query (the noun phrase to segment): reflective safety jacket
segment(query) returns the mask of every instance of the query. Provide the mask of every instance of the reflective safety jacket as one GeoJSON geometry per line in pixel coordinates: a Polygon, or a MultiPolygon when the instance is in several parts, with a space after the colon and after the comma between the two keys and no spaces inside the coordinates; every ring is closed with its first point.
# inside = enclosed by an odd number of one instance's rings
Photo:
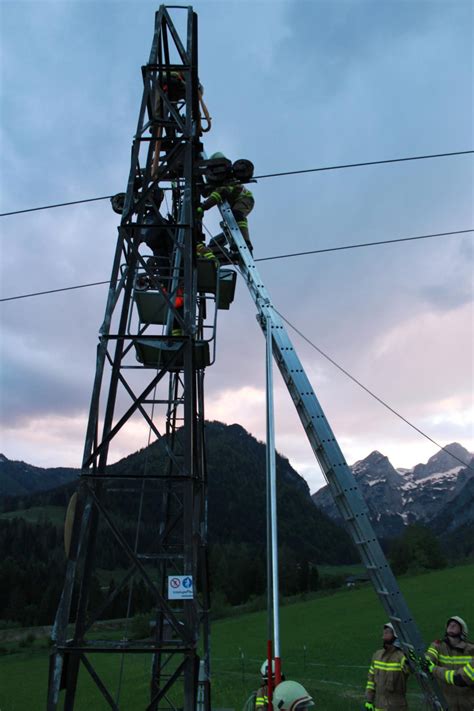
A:
{"type": "Polygon", "coordinates": [[[202,206],[204,210],[208,210],[215,205],[220,204],[223,200],[227,200],[231,208],[236,204],[238,200],[244,200],[254,202],[253,193],[242,185],[237,184],[235,185],[229,185],[216,188],[210,195],[208,199],[204,202],[202,206]]]}
{"type": "Polygon", "coordinates": [[[434,641],[427,650],[426,655],[436,666],[432,674],[438,681],[444,695],[450,711],[472,711],[474,707],[474,644],[468,641],[461,641],[453,647],[447,638],[442,641],[434,641]]]}
{"type": "Polygon", "coordinates": [[[268,688],[266,684],[258,689],[256,693],[255,702],[255,711],[267,711],[269,707],[268,700],[268,688]]]}
{"type": "Polygon", "coordinates": [[[410,673],[406,658],[401,649],[393,645],[388,646],[375,652],[369,669],[366,690],[366,700],[374,704],[375,711],[406,711],[408,707],[406,697],[407,676],[410,673]]]}

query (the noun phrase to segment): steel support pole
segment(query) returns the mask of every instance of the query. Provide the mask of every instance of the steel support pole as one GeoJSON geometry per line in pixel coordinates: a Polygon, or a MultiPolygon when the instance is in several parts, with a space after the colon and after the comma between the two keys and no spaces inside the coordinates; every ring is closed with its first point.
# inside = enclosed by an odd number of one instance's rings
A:
{"type": "MultiPolygon", "coordinates": [[[[278,559],[278,528],[277,505],[276,467],[274,413],[273,378],[273,356],[272,352],[273,344],[271,320],[267,318],[266,325],[266,403],[267,447],[267,465],[270,494],[271,546],[271,563],[272,573],[271,577],[273,620],[273,633],[275,668],[275,686],[279,684],[281,679],[280,635],[279,614],[279,582],[278,559]]],[[[272,667],[268,669],[269,690],[271,689],[272,667]]]]}

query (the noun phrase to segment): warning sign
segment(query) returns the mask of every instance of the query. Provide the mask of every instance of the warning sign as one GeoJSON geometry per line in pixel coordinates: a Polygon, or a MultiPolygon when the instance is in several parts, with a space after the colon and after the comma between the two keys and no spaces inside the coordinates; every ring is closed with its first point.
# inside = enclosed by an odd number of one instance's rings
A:
{"type": "Polygon", "coordinates": [[[192,576],[181,576],[178,575],[174,576],[168,576],[168,600],[179,599],[193,599],[194,595],[193,586],[193,580],[192,576]]]}

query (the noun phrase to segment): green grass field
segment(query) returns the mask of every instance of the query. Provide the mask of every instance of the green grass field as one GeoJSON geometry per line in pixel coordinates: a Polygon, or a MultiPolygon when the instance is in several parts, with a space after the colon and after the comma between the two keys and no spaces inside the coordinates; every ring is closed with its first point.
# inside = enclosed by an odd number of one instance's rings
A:
{"type": "MultiPolygon", "coordinates": [[[[281,609],[282,658],[285,674],[305,684],[314,697],[320,711],[347,711],[361,709],[367,669],[371,654],[379,646],[380,630],[386,617],[370,585],[358,589],[344,590],[332,595],[286,606],[281,609]]],[[[265,654],[266,614],[261,612],[216,621],[212,628],[212,708],[233,708],[239,711],[248,695],[258,685],[258,670],[265,654]]],[[[402,579],[401,586],[408,603],[420,626],[426,643],[442,634],[445,620],[451,615],[459,614],[473,624],[472,590],[474,581],[474,564],[402,579]]],[[[0,657],[0,711],[36,711],[44,708],[47,681],[48,659],[47,649],[33,649],[0,657]]],[[[145,707],[150,660],[137,655],[130,655],[125,659],[120,708],[133,710],[145,707]]],[[[85,672],[81,671],[78,709],[93,711],[108,708],[85,672]]],[[[100,658],[92,660],[105,682],[110,681],[115,689],[119,676],[119,663],[117,657],[100,658]]],[[[411,711],[421,710],[423,705],[412,681],[409,697],[411,711]]]]}

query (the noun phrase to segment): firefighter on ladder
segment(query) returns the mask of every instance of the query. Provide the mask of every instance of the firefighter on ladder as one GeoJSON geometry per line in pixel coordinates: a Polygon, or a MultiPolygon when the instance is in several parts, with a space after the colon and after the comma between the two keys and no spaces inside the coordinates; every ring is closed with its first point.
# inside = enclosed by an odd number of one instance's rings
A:
{"type": "Polygon", "coordinates": [[[467,624],[461,617],[453,616],[447,621],[444,639],[434,641],[429,647],[426,653],[430,671],[439,684],[448,705],[450,711],[472,711],[474,707],[474,644],[467,640],[468,632],[467,624]]]}
{"type": "Polygon", "coordinates": [[[394,628],[390,622],[383,626],[383,648],[374,653],[369,669],[366,687],[366,700],[365,707],[366,711],[404,711],[408,710],[406,695],[407,677],[409,673],[408,663],[399,643],[394,628]]]}
{"type": "MultiPolygon", "coordinates": [[[[198,208],[198,216],[202,217],[203,213],[216,205],[220,204],[225,200],[228,202],[246,244],[252,254],[253,248],[250,238],[247,218],[254,206],[255,202],[252,192],[243,185],[238,183],[214,187],[208,198],[198,208]]],[[[224,157],[221,153],[216,153],[212,157],[224,157]]]]}

